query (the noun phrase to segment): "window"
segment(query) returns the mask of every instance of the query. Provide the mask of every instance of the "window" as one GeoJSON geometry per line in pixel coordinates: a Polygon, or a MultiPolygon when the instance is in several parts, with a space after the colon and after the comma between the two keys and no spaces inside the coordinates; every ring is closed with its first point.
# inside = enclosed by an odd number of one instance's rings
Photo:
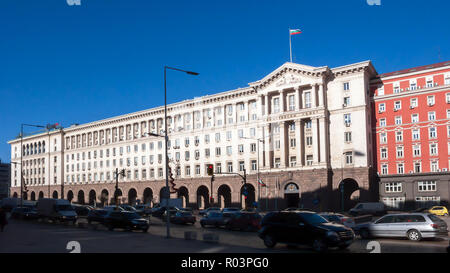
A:
{"type": "Polygon", "coordinates": [[[388,165],[386,164],[382,164],[381,167],[381,171],[382,175],[387,175],[388,173],[388,165]]]}
{"type": "Polygon", "coordinates": [[[307,146],[311,146],[313,141],[312,138],[312,136],[307,136],[306,139],[306,144],[307,146]]]}
{"type": "Polygon", "coordinates": [[[448,74],[446,75],[445,76],[444,84],[446,85],[449,85],[450,83],[450,74],[448,74]]]}
{"type": "Polygon", "coordinates": [[[239,161],[239,170],[240,172],[244,171],[245,167],[245,162],[243,161],[239,161]]]}
{"type": "Polygon", "coordinates": [[[385,127],[386,125],[386,120],[387,119],[383,118],[381,119],[380,120],[380,127],[385,127]]]}
{"type": "Polygon", "coordinates": [[[422,192],[427,191],[436,191],[436,181],[420,181],[422,182],[418,182],[418,191],[422,192]]]}
{"type": "Polygon", "coordinates": [[[417,114],[412,114],[411,117],[411,121],[412,123],[416,123],[419,122],[419,115],[417,114]]]}
{"type": "Polygon", "coordinates": [[[344,84],[343,82],[343,89],[347,91],[348,89],[349,91],[349,82],[345,82],[344,84]]]}
{"type": "Polygon", "coordinates": [[[431,161],[430,164],[430,171],[433,172],[437,172],[438,170],[438,161],[431,161]]]}
{"type": "Polygon", "coordinates": [[[291,159],[290,160],[289,163],[290,167],[295,167],[296,165],[296,158],[297,157],[293,156],[289,158],[291,159]]]}
{"type": "Polygon", "coordinates": [[[280,103],[279,98],[274,98],[273,101],[273,113],[277,113],[280,112],[280,103]]]}
{"type": "Polygon", "coordinates": [[[412,98],[410,101],[410,108],[414,108],[418,106],[418,102],[417,98],[412,98]]]}
{"type": "Polygon", "coordinates": [[[402,142],[403,140],[403,132],[401,131],[397,131],[396,134],[396,141],[398,142],[402,142]]]}
{"type": "Polygon", "coordinates": [[[313,155],[308,155],[307,154],[306,159],[307,166],[311,166],[313,163],[313,155]]]}
{"type": "Polygon", "coordinates": [[[343,102],[343,106],[345,107],[350,105],[350,97],[344,97],[343,102]]]}
{"type": "Polygon", "coordinates": [[[313,121],[309,120],[305,122],[305,128],[308,128],[306,129],[312,128],[312,122],[313,121]]]}
{"type": "Polygon", "coordinates": [[[415,80],[410,80],[410,90],[416,90],[417,88],[417,84],[415,80]]]}
{"type": "MultiPolygon", "coordinates": [[[[386,207],[396,209],[401,209],[404,207],[405,197],[384,197],[382,200],[386,207]]],[[[386,218],[394,219],[389,217],[391,216],[389,216],[382,218],[378,223],[382,223],[383,220],[383,223],[386,218]]],[[[394,221],[392,220],[388,222],[390,223],[394,221]]]]}
{"type": "Polygon", "coordinates": [[[396,110],[400,110],[401,108],[401,101],[395,101],[394,104],[394,112],[396,110]]]}
{"type": "Polygon", "coordinates": [[[296,147],[296,139],[295,138],[291,138],[290,141],[290,147],[292,148],[296,147]]]}
{"type": "Polygon", "coordinates": [[[426,83],[426,87],[433,87],[433,79],[432,78],[428,78],[427,76],[426,83]]]}
{"type": "Polygon", "coordinates": [[[251,163],[251,170],[257,170],[257,161],[256,160],[252,160],[251,163]]]}
{"type": "Polygon", "coordinates": [[[402,183],[398,182],[392,182],[390,183],[386,183],[385,186],[385,192],[387,193],[391,193],[402,192],[402,183]]]}
{"type": "Polygon", "coordinates": [[[420,140],[420,130],[418,129],[413,129],[412,132],[412,139],[415,140],[420,140]]]}
{"type": "Polygon", "coordinates": [[[396,148],[396,152],[397,158],[403,158],[404,153],[402,152],[404,151],[403,146],[397,146],[396,148]]]}
{"type": "Polygon", "coordinates": [[[344,114],[344,122],[346,126],[350,125],[351,123],[351,114],[344,114]]]}
{"type": "Polygon", "coordinates": [[[274,164],[275,168],[280,168],[281,163],[280,162],[280,158],[275,158],[274,160],[274,164]]]}
{"type": "Polygon", "coordinates": [[[402,116],[396,116],[395,119],[395,124],[397,125],[401,125],[402,123],[402,116]]]}
{"type": "Polygon", "coordinates": [[[346,152],[345,155],[346,164],[349,165],[349,164],[353,164],[353,152],[346,152]]]}
{"type": "Polygon", "coordinates": [[[427,102],[428,106],[431,106],[435,104],[435,96],[427,96],[427,102]]]}
{"type": "Polygon", "coordinates": [[[385,112],[385,103],[380,103],[378,107],[379,108],[379,112],[385,112]]]}
{"type": "Polygon", "coordinates": [[[387,143],[387,133],[380,133],[380,143],[387,143]]]}
{"type": "MultiPolygon", "coordinates": [[[[446,96],[446,102],[449,103],[450,103],[450,93],[447,93],[446,96]]],[[[450,84],[449,82],[448,84],[450,84]]]]}
{"type": "Polygon", "coordinates": [[[216,142],[220,142],[220,133],[217,133],[216,132],[215,137],[216,142]]]}
{"type": "Polygon", "coordinates": [[[221,148],[220,147],[216,147],[216,156],[220,156],[221,154],[221,148]]]}
{"type": "Polygon", "coordinates": [[[381,148],[380,151],[380,155],[381,159],[387,159],[387,148],[381,148]]]}
{"type": "Polygon", "coordinates": [[[233,155],[232,154],[232,146],[227,146],[226,149],[228,157],[229,156],[233,155]]]}
{"type": "Polygon", "coordinates": [[[200,175],[200,165],[195,165],[195,173],[196,175],[200,175]]]}
{"type": "Polygon", "coordinates": [[[255,143],[251,143],[250,146],[250,151],[252,152],[256,152],[257,148],[255,143]]]}
{"type": "Polygon", "coordinates": [[[217,173],[221,173],[221,163],[217,163],[216,166],[216,171],[217,173]]]}
{"type": "Polygon", "coordinates": [[[382,86],[378,88],[378,96],[384,95],[384,87],[382,86]]]}
{"type": "Polygon", "coordinates": [[[349,143],[352,142],[352,132],[344,132],[344,138],[345,142],[349,143]]]}
{"type": "Polygon", "coordinates": [[[413,145],[413,156],[415,157],[419,157],[421,154],[421,148],[420,144],[415,144],[417,145],[413,145]]]}
{"type": "Polygon", "coordinates": [[[403,174],[404,172],[404,164],[402,163],[398,163],[397,166],[397,173],[399,174],[403,174]]]}
{"type": "Polygon", "coordinates": [[[238,152],[240,153],[244,153],[244,145],[240,144],[239,146],[238,144],[238,152]]]}
{"type": "Polygon", "coordinates": [[[438,155],[437,143],[436,145],[436,143],[432,143],[431,145],[430,143],[430,155],[438,155]]]}
{"type": "Polygon", "coordinates": [[[393,87],[393,92],[396,93],[400,93],[400,88],[399,83],[395,83],[393,87]]]}
{"type": "Polygon", "coordinates": [[[429,130],[429,138],[437,138],[437,134],[436,127],[430,127],[429,130]]]}
{"type": "Polygon", "coordinates": [[[228,140],[228,141],[232,139],[232,132],[231,131],[227,131],[226,134],[226,140],[228,140]]]}
{"type": "Polygon", "coordinates": [[[432,112],[428,112],[428,120],[431,121],[435,120],[435,112],[434,111],[432,112]]]}
{"type": "Polygon", "coordinates": [[[414,170],[416,173],[420,173],[421,171],[421,162],[415,162],[414,165],[414,170]]]}
{"type": "Polygon", "coordinates": [[[310,92],[306,92],[304,93],[305,101],[305,108],[311,108],[311,94],[310,92]]]}
{"type": "Polygon", "coordinates": [[[227,165],[228,172],[233,172],[233,166],[232,162],[228,162],[227,165]]]}
{"type": "Polygon", "coordinates": [[[294,111],[295,109],[295,96],[293,95],[289,95],[288,99],[289,103],[289,111],[294,111]]]}

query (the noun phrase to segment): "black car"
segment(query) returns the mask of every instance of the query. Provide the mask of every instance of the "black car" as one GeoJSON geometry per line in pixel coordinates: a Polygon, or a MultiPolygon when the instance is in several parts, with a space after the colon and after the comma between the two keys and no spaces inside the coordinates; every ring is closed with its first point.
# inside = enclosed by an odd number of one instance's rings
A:
{"type": "Polygon", "coordinates": [[[270,248],[274,247],[278,243],[285,243],[289,245],[295,245],[299,244],[312,246],[315,251],[321,252],[325,251],[330,247],[338,247],[345,250],[354,240],[355,236],[353,230],[340,224],[331,223],[316,213],[308,211],[283,211],[269,213],[262,219],[261,228],[259,231],[259,237],[263,239],[266,246],[270,248]]]}
{"type": "Polygon", "coordinates": [[[13,219],[27,219],[25,220],[37,219],[38,217],[37,211],[33,208],[27,207],[17,207],[12,209],[10,218],[11,217],[13,219]]]}
{"type": "MultiPolygon", "coordinates": [[[[159,207],[152,211],[152,216],[157,217],[162,217],[164,216],[167,209],[166,207],[159,207]]],[[[175,214],[179,209],[175,207],[169,207],[170,212],[171,214],[175,214]]]]}
{"type": "Polygon", "coordinates": [[[113,230],[115,228],[122,228],[128,230],[142,230],[143,232],[147,232],[149,227],[149,221],[143,218],[138,214],[134,212],[122,211],[109,211],[104,219],[104,224],[109,230],[113,230]]]}
{"type": "Polygon", "coordinates": [[[90,210],[94,209],[93,207],[85,205],[72,204],[73,209],[74,209],[78,216],[87,216],[90,210]]]}
{"type": "Polygon", "coordinates": [[[208,214],[203,217],[200,221],[201,226],[204,227],[209,226],[222,227],[226,226],[227,222],[230,220],[234,213],[224,213],[217,211],[210,211],[208,214]]]}
{"type": "Polygon", "coordinates": [[[94,210],[90,210],[87,216],[87,220],[90,225],[93,222],[104,223],[105,218],[108,212],[108,211],[101,209],[92,209],[94,210]]]}
{"type": "Polygon", "coordinates": [[[202,210],[199,211],[199,215],[203,216],[208,214],[208,212],[213,211],[219,212],[222,210],[218,207],[209,207],[209,208],[202,210]]]}
{"type": "MultiPolygon", "coordinates": [[[[177,211],[170,211],[170,221],[171,223],[180,224],[186,224],[190,223],[191,224],[195,224],[196,220],[195,216],[190,212],[186,211],[179,210],[177,211]]],[[[167,217],[166,213],[162,219],[164,221],[166,221],[167,217]]]]}

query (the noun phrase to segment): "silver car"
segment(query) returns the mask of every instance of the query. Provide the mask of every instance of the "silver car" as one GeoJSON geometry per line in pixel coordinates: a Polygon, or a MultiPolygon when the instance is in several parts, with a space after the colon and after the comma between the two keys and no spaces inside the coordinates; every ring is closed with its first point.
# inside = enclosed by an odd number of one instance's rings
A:
{"type": "Polygon", "coordinates": [[[448,234],[447,224],[437,216],[429,213],[406,213],[402,214],[389,214],[382,217],[372,223],[364,224],[358,227],[361,238],[380,237],[406,237],[411,240],[418,241],[424,238],[435,238],[449,235],[448,234]]]}

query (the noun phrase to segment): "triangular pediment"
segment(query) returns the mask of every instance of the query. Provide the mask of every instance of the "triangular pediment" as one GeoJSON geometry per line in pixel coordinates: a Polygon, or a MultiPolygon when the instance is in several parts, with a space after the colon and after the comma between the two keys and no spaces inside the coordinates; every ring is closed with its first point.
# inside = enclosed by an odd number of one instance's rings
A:
{"type": "Polygon", "coordinates": [[[248,84],[257,90],[268,89],[273,89],[288,88],[293,86],[315,82],[329,72],[329,68],[327,66],[319,67],[314,67],[306,65],[291,63],[287,62],[260,80],[248,84]]]}

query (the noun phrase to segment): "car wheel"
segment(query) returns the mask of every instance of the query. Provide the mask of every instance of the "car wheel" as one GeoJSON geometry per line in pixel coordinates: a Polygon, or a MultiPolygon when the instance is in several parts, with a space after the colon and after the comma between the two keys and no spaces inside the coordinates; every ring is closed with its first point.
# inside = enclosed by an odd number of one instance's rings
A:
{"type": "Polygon", "coordinates": [[[409,232],[408,230],[407,236],[409,240],[414,241],[420,241],[422,237],[419,231],[415,230],[410,230],[409,232]]]}
{"type": "Polygon", "coordinates": [[[276,240],[270,235],[265,235],[263,239],[264,245],[269,248],[273,248],[276,244],[276,240]]]}
{"type": "Polygon", "coordinates": [[[314,250],[314,251],[319,252],[325,252],[328,248],[327,244],[325,243],[323,239],[315,239],[312,246],[314,250]]]}
{"type": "Polygon", "coordinates": [[[360,233],[361,237],[364,239],[369,239],[370,237],[370,233],[368,229],[361,229],[359,233],[360,233]]]}

